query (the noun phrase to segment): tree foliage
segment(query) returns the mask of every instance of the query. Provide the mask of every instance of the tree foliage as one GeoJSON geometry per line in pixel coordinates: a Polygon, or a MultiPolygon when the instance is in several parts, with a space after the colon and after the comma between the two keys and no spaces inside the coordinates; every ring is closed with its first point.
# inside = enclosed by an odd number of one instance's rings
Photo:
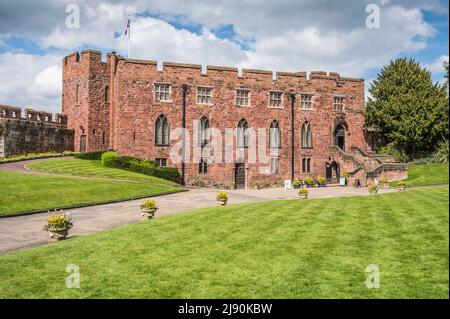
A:
{"type": "Polygon", "coordinates": [[[376,128],[385,141],[400,152],[411,157],[420,154],[430,154],[435,148],[438,142],[448,138],[448,99],[447,90],[444,86],[432,82],[431,73],[426,69],[421,67],[419,63],[412,59],[401,58],[391,62],[388,66],[383,67],[377,78],[373,83],[369,90],[371,96],[368,100],[366,111],[366,126],[376,128]]]}

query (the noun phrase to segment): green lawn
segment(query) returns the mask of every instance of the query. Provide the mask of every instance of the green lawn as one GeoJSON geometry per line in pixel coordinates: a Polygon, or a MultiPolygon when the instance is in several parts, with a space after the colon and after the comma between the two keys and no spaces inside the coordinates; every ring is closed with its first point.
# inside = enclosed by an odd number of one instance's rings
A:
{"type": "MultiPolygon", "coordinates": [[[[411,164],[408,168],[408,178],[406,181],[408,186],[419,186],[436,185],[449,184],[449,166],[446,164],[411,164]]],[[[397,185],[393,182],[393,186],[397,185]]]]}
{"type": "Polygon", "coordinates": [[[0,171],[0,215],[9,215],[20,212],[47,209],[57,207],[81,204],[106,202],[112,200],[119,200],[148,194],[155,195],[159,193],[178,189],[168,185],[155,184],[146,182],[124,181],[116,181],[82,178],[48,176],[31,174],[6,172],[0,171]]]}
{"type": "Polygon", "coordinates": [[[379,195],[358,197],[280,201],[210,208],[138,223],[41,247],[15,252],[0,256],[0,297],[7,298],[192,298],[449,298],[449,219],[448,186],[379,195]],[[370,264],[377,264],[381,272],[380,289],[367,289],[365,285],[365,267],[370,264]],[[74,264],[80,266],[81,284],[80,289],[65,289],[67,264],[74,264]]]}
{"type": "Polygon", "coordinates": [[[57,159],[35,162],[27,164],[26,167],[31,169],[50,173],[72,175],[76,176],[99,177],[105,178],[126,179],[144,181],[169,185],[177,185],[173,182],[147,175],[114,168],[103,167],[101,161],[89,160],[85,160],[73,158],[65,158],[63,159],[57,159]]]}

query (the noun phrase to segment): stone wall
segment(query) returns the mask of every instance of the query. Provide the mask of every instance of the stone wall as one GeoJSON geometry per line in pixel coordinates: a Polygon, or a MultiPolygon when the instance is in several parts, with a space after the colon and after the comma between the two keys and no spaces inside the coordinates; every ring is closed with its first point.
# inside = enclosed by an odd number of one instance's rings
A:
{"type": "Polygon", "coordinates": [[[0,105],[0,157],[30,153],[53,152],[73,151],[74,139],[74,131],[67,129],[67,117],[62,113],[57,113],[54,121],[51,113],[32,110],[27,108],[24,113],[24,117],[22,117],[22,113],[20,108],[6,105],[0,105]]]}

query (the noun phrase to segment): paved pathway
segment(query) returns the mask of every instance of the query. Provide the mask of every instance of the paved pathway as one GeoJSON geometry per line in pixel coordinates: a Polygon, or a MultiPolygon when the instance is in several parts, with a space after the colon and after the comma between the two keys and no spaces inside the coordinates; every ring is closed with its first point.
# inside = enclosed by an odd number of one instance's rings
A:
{"type": "MultiPolygon", "coordinates": [[[[142,219],[141,212],[139,206],[143,200],[134,200],[130,201],[73,209],[69,210],[73,218],[74,226],[70,232],[70,236],[79,236],[127,224],[136,222],[142,219]]],[[[47,213],[40,213],[31,215],[0,218],[0,253],[41,245],[51,242],[47,233],[42,230],[47,213]]],[[[209,207],[218,205],[215,199],[216,189],[191,189],[186,192],[155,197],[159,209],[154,217],[158,218],[167,215],[188,211],[192,209],[209,207]]],[[[248,203],[275,200],[298,199],[297,190],[286,190],[282,188],[273,188],[260,190],[227,190],[229,197],[229,205],[240,203],[248,203]]],[[[319,198],[362,195],[368,195],[368,188],[339,187],[311,188],[309,198],[319,198]]],[[[23,168],[26,163],[40,160],[31,160],[0,165],[0,170],[27,173],[51,175],[47,173],[36,172],[23,168]]],[[[395,190],[380,190],[380,193],[391,192],[395,190]]]]}
{"type": "MultiPolygon", "coordinates": [[[[136,222],[142,219],[141,212],[139,206],[143,200],[135,200],[125,202],[108,204],[69,210],[73,218],[74,226],[70,232],[71,236],[83,235],[127,224],[136,222]]],[[[0,218],[0,254],[10,251],[45,244],[51,242],[46,232],[42,230],[47,213],[40,213],[32,215],[0,218]]],[[[155,217],[156,218],[197,208],[211,207],[217,205],[215,198],[217,190],[209,189],[191,189],[190,191],[156,197],[155,199],[159,207],[155,217]]],[[[252,190],[228,190],[229,198],[229,205],[240,203],[287,199],[298,199],[297,190],[286,190],[279,188],[274,189],[252,190]]],[[[367,188],[356,189],[352,187],[328,187],[310,189],[310,198],[319,198],[343,196],[365,195],[369,194],[367,188]]],[[[395,191],[393,190],[380,190],[381,193],[395,191]]]]}

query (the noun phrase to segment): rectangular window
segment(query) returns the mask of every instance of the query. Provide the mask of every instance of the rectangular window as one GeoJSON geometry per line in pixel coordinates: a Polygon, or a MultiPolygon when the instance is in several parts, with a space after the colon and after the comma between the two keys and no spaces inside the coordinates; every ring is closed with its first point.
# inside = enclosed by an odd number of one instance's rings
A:
{"type": "Polygon", "coordinates": [[[344,108],[344,97],[334,97],[333,110],[337,112],[343,112],[344,108]]]}
{"type": "Polygon", "coordinates": [[[208,169],[208,164],[206,160],[202,158],[201,160],[200,158],[199,167],[199,173],[202,174],[206,174],[208,169]]]}
{"type": "Polygon", "coordinates": [[[155,100],[160,101],[170,101],[171,99],[171,85],[169,84],[155,84],[155,100]]]}
{"type": "Polygon", "coordinates": [[[156,158],[155,161],[156,166],[159,167],[165,167],[167,163],[167,159],[165,158],[156,158]]]}
{"type": "Polygon", "coordinates": [[[311,158],[302,158],[302,173],[311,173],[311,158]]]}
{"type": "Polygon", "coordinates": [[[313,95],[309,94],[301,94],[301,109],[308,110],[313,109],[313,99],[312,101],[313,95]]]}
{"type": "Polygon", "coordinates": [[[212,98],[211,99],[212,93],[212,88],[206,87],[197,87],[197,103],[200,104],[211,104],[212,98]]]}
{"type": "Polygon", "coordinates": [[[270,160],[270,174],[274,174],[278,173],[278,158],[276,157],[271,157],[270,160]]]}
{"type": "Polygon", "coordinates": [[[239,106],[249,106],[249,100],[250,92],[249,90],[239,89],[237,90],[236,91],[236,105],[239,106]]]}
{"type": "Polygon", "coordinates": [[[279,108],[282,107],[282,92],[270,91],[269,94],[269,107],[279,108]]]}

